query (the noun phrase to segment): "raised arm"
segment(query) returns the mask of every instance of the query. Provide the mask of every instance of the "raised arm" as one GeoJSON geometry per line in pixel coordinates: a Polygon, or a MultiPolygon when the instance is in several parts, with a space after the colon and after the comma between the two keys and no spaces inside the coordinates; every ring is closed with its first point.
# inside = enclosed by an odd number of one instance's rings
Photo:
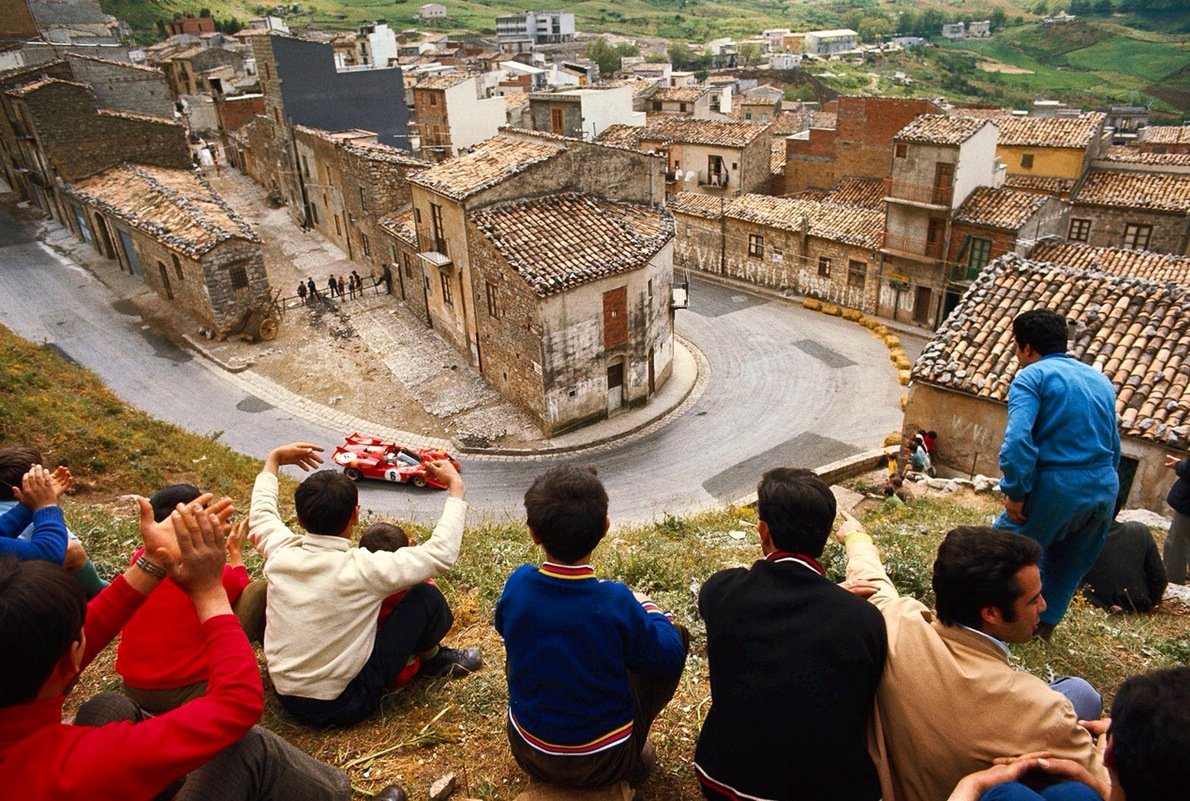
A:
{"type": "Polygon", "coordinates": [[[322,447],[308,443],[294,443],[273,449],[268,455],[254,485],[249,513],[249,528],[248,539],[267,557],[270,552],[286,544],[297,544],[302,538],[286,526],[280,515],[278,504],[278,474],[281,466],[294,465],[305,471],[315,468],[323,462],[319,453],[323,451],[322,447]]]}
{"type": "Polygon", "coordinates": [[[876,589],[867,599],[876,606],[881,607],[899,598],[899,594],[881,563],[878,551],[871,537],[865,532],[861,523],[847,512],[839,512],[844,521],[836,532],[836,539],[845,546],[847,556],[846,571],[846,580],[876,589]]]}
{"type": "MultiPolygon", "coordinates": [[[[33,537],[28,541],[12,538],[0,539],[0,553],[11,553],[24,560],[42,560],[61,565],[66,556],[67,532],[62,511],[57,505],[57,497],[64,488],[56,481],[48,470],[39,465],[33,465],[22,478],[21,487],[12,487],[14,496],[30,514],[33,525],[33,537]]],[[[17,515],[20,519],[26,515],[17,515]]]]}

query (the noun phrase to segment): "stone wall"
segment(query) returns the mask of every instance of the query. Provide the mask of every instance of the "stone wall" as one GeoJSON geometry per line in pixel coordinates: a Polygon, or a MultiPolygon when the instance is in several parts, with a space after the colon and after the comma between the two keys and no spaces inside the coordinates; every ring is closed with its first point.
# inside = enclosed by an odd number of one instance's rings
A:
{"type": "Polygon", "coordinates": [[[191,167],[191,159],[184,128],[171,120],[158,120],[97,111],[95,100],[88,87],[62,83],[47,85],[26,97],[27,105],[34,120],[38,137],[62,180],[73,181],[126,161],[164,167],[187,169],[191,167]]]}
{"type": "Polygon", "coordinates": [[[265,114],[266,110],[263,95],[253,94],[247,95],[230,96],[220,95],[216,96],[216,107],[220,122],[221,129],[225,132],[236,130],[251,120],[257,115],[265,114]]]}
{"type": "Polygon", "coordinates": [[[1074,203],[1071,208],[1070,219],[1091,219],[1091,226],[1088,245],[1100,247],[1123,247],[1126,226],[1130,224],[1148,225],[1152,227],[1151,237],[1146,249],[1155,252],[1190,256],[1190,210],[1181,214],[1169,214],[1137,209],[1118,208],[1074,203]]]}
{"type": "Polygon", "coordinates": [[[100,107],[114,110],[135,112],[172,119],[174,112],[174,104],[166,77],[160,70],[129,64],[124,64],[68,54],[66,58],[77,81],[89,84],[100,107]]]}
{"type": "Polygon", "coordinates": [[[582,128],[583,121],[581,103],[577,96],[567,102],[556,99],[530,99],[529,108],[532,126],[533,130],[559,134],[572,137],[581,137],[583,133],[582,128]],[[552,113],[554,109],[559,109],[562,113],[562,131],[553,130],[552,113]]]}
{"type": "Polygon", "coordinates": [[[413,199],[407,177],[409,173],[419,171],[420,167],[365,155],[341,147],[338,153],[343,192],[343,205],[349,217],[356,219],[351,229],[354,239],[353,260],[371,271],[379,271],[385,260],[391,260],[379,245],[385,236],[378,224],[379,219],[388,213],[408,207],[413,199]]]}

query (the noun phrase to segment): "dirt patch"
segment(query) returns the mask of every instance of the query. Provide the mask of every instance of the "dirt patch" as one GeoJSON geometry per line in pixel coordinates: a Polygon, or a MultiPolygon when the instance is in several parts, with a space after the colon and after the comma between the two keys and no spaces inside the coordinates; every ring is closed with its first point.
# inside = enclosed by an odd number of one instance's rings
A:
{"type": "Polygon", "coordinates": [[[992,60],[983,60],[977,63],[978,68],[986,72],[994,73],[1013,74],[1034,74],[1034,71],[1018,67],[1001,62],[992,60]]]}

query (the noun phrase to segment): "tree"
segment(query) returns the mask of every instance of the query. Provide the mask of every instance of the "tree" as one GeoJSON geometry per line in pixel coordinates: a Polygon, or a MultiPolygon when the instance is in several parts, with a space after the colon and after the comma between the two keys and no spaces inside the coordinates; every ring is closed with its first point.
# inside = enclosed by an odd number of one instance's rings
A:
{"type": "Polygon", "coordinates": [[[672,44],[668,49],[669,60],[675,70],[684,71],[694,62],[693,56],[688,46],[684,44],[672,44]]]}
{"type": "Polygon", "coordinates": [[[589,43],[585,52],[586,56],[597,63],[601,75],[607,76],[619,70],[622,57],[639,55],[639,50],[635,46],[625,43],[614,46],[608,43],[606,39],[599,37],[589,43]]]}
{"type": "Polygon", "coordinates": [[[917,33],[918,27],[918,18],[910,9],[901,13],[898,18],[896,29],[897,32],[903,35],[912,35],[917,33]]]}
{"type": "Polygon", "coordinates": [[[744,68],[748,67],[755,61],[759,60],[762,54],[762,50],[759,44],[752,42],[745,42],[738,47],[738,57],[744,68]]]}
{"type": "Polygon", "coordinates": [[[1001,8],[995,8],[989,15],[989,20],[993,29],[998,30],[1002,29],[1006,26],[1007,18],[1005,11],[1001,8]]]}

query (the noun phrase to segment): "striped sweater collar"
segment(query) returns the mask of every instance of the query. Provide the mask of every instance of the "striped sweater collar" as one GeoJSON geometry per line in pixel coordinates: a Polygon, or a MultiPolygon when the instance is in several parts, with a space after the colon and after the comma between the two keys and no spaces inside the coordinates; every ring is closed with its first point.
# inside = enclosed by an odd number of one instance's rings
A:
{"type": "Polygon", "coordinates": [[[799,564],[815,572],[821,576],[825,576],[825,572],[816,560],[806,555],[782,551],[774,551],[765,557],[766,560],[774,563],[791,562],[799,564]]]}
{"type": "Polygon", "coordinates": [[[595,578],[595,573],[593,569],[590,565],[565,565],[549,562],[548,561],[543,563],[539,569],[540,573],[551,577],[572,580],[595,578]]]}

